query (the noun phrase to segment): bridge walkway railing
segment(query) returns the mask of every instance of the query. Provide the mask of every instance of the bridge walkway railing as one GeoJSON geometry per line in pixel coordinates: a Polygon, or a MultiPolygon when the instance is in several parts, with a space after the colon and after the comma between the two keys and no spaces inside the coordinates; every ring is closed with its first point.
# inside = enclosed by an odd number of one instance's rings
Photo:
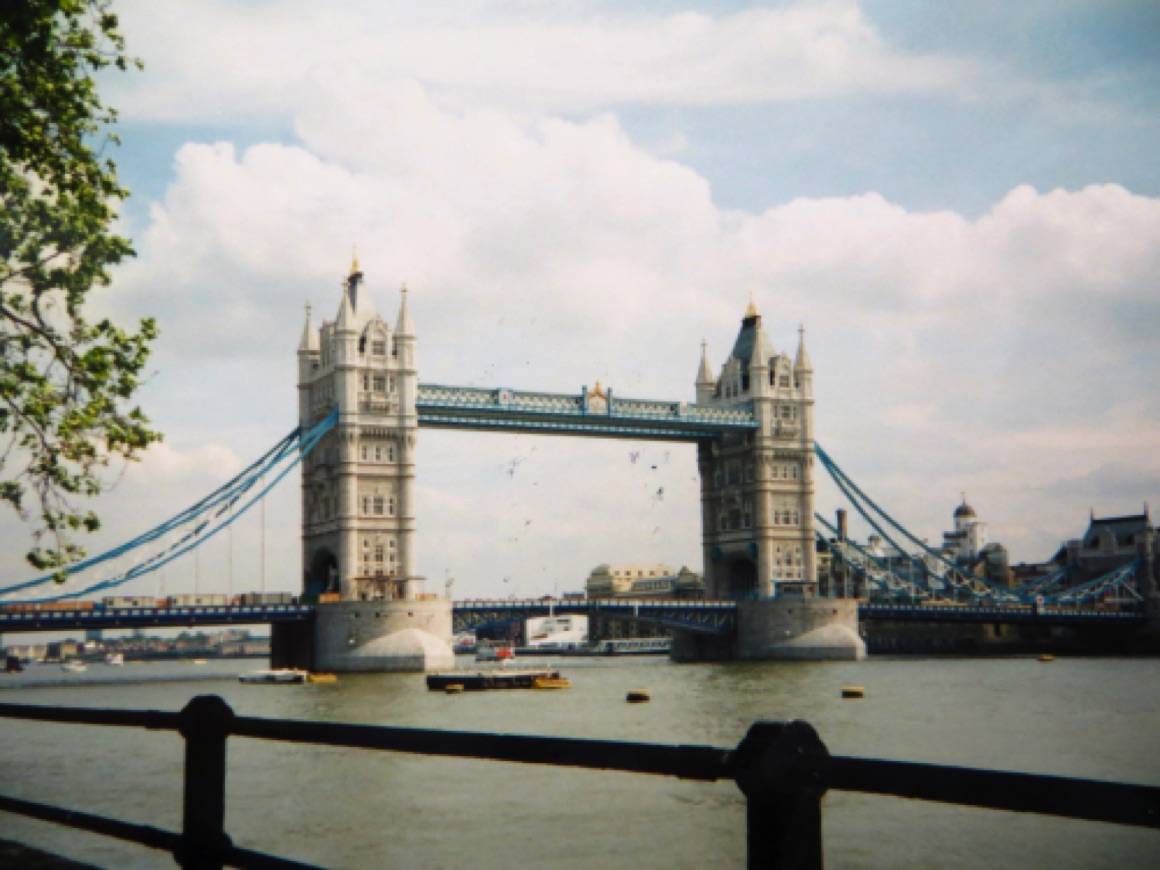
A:
{"type": "Polygon", "coordinates": [[[308,868],[312,865],[235,846],[225,830],[226,750],[230,736],[290,743],[618,771],[705,781],[734,780],[745,796],[748,868],[822,868],[821,798],[832,789],[1160,829],[1160,787],[1062,777],[830,755],[816,731],[804,721],[754,723],[736,748],[655,744],[239,717],[218,695],[193,698],[179,713],[170,712],[0,704],[0,718],[176,731],[185,739],[183,830],[179,833],[1,795],[0,810],[56,823],[170,852],[182,868],[308,868]]]}

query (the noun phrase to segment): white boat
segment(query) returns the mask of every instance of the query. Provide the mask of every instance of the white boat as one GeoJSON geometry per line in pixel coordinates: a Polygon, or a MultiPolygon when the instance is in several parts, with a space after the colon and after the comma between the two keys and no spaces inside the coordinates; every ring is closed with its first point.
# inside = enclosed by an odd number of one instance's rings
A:
{"type": "Polygon", "coordinates": [[[651,655],[670,654],[673,640],[669,637],[651,637],[647,638],[625,638],[607,639],[597,646],[598,654],[607,655],[651,655]]]}
{"type": "Polygon", "coordinates": [[[308,675],[308,671],[293,669],[271,669],[251,672],[246,674],[239,675],[239,681],[243,683],[266,684],[286,684],[305,683],[308,675]]]}
{"type": "Polygon", "coordinates": [[[124,665],[124,657],[122,652],[112,652],[107,655],[105,664],[111,666],[120,666],[124,665]]]}
{"type": "Polygon", "coordinates": [[[76,659],[72,659],[62,663],[61,667],[62,671],[73,673],[78,673],[87,671],[87,665],[81,661],[76,659]]]}
{"type": "Polygon", "coordinates": [[[672,640],[668,637],[653,637],[649,638],[625,638],[607,639],[592,647],[564,651],[564,655],[589,656],[646,655],[667,655],[671,652],[672,640]]]}

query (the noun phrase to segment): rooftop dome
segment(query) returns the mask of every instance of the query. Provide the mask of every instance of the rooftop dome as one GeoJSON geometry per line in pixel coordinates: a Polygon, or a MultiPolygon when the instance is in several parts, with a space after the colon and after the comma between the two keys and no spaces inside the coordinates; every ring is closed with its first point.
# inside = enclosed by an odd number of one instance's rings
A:
{"type": "Polygon", "coordinates": [[[976,518],[977,516],[975,511],[966,501],[964,495],[962,504],[957,507],[954,513],[954,519],[967,518],[976,518]]]}

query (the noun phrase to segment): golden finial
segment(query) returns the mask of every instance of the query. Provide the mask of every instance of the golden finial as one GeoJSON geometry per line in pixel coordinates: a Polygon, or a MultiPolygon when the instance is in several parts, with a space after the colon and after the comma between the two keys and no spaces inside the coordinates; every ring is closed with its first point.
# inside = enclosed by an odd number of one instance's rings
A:
{"type": "Polygon", "coordinates": [[[357,256],[357,246],[352,246],[352,262],[350,275],[353,276],[361,272],[357,256]]]}
{"type": "Polygon", "coordinates": [[[760,316],[754,301],[752,292],[749,293],[749,303],[745,315],[746,318],[760,316]]]}

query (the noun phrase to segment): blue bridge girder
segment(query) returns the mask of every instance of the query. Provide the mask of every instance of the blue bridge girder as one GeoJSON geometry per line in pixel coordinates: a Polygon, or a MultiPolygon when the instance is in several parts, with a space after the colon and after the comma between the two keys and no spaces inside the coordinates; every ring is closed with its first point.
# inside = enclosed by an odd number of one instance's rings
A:
{"type": "Polygon", "coordinates": [[[759,427],[751,404],[727,408],[690,403],[619,398],[610,392],[596,396],[585,389],[577,395],[468,387],[419,384],[416,404],[420,427],[471,429],[610,438],[695,442],[718,440],[728,433],[751,431],[759,427]]]}
{"type": "Polygon", "coordinates": [[[18,632],[113,629],[124,628],[182,628],[198,626],[255,625],[291,622],[305,622],[314,618],[315,607],[309,604],[283,604],[279,605],[253,605],[189,606],[158,608],[102,608],[69,610],[57,609],[42,611],[0,611],[0,634],[18,632]]]}
{"type": "MultiPolygon", "coordinates": [[[[576,601],[535,600],[481,600],[454,602],[452,613],[454,631],[458,632],[556,613],[593,615],[646,622],[677,630],[727,636],[735,631],[737,602],[727,601],[593,599],[576,601]]],[[[316,613],[314,604],[189,606],[161,608],[57,609],[45,611],[0,611],[0,634],[94,629],[183,628],[200,626],[251,625],[310,621],[316,613]]],[[[1144,624],[1143,613],[1127,611],[1083,610],[1069,607],[1017,605],[979,607],[939,605],[858,604],[859,622],[890,621],[937,623],[987,623],[1051,625],[1118,625],[1132,628],[1144,624]]]]}
{"type": "Polygon", "coordinates": [[[943,605],[905,605],[860,603],[858,610],[860,622],[891,621],[934,623],[990,623],[1036,625],[1114,625],[1135,626],[1144,624],[1144,615],[1137,611],[1082,610],[1060,607],[1036,607],[1032,605],[999,605],[983,607],[943,605]]]}

